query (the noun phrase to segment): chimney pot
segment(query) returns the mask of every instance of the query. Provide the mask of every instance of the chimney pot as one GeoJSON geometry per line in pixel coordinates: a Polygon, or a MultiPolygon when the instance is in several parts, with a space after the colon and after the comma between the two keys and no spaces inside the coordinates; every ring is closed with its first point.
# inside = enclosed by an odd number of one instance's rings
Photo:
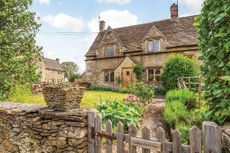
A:
{"type": "Polygon", "coordinates": [[[102,20],[100,21],[99,22],[99,31],[102,32],[105,30],[105,22],[106,21],[102,20]]]}
{"type": "Polygon", "coordinates": [[[171,20],[175,20],[178,19],[178,5],[174,3],[173,3],[170,8],[171,16],[171,20]]]}
{"type": "Polygon", "coordinates": [[[60,59],[58,58],[56,58],[56,60],[59,64],[60,63],[60,59]]]}

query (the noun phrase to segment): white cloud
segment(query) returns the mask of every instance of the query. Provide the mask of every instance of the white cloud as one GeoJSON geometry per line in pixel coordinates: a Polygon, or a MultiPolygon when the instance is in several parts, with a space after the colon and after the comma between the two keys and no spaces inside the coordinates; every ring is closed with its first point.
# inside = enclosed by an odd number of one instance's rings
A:
{"type": "MultiPolygon", "coordinates": [[[[138,18],[137,16],[133,14],[126,10],[118,11],[120,10],[107,10],[100,12],[99,15],[101,18],[102,21],[103,19],[106,23],[106,26],[111,26],[111,28],[123,27],[124,26],[133,25],[139,23],[138,18]]],[[[88,26],[91,32],[98,32],[99,30],[99,24],[98,17],[94,17],[88,22],[88,26]]]]}
{"type": "Polygon", "coordinates": [[[41,4],[47,4],[47,6],[50,2],[50,0],[34,0],[37,1],[41,4]]]}
{"type": "Polygon", "coordinates": [[[199,13],[201,9],[202,4],[204,0],[182,0],[182,4],[183,3],[188,7],[195,13],[199,13]]]}
{"type": "Polygon", "coordinates": [[[60,13],[56,15],[49,15],[42,18],[42,21],[46,22],[52,26],[59,29],[68,30],[72,30],[76,32],[81,31],[84,25],[83,19],[81,18],[79,18],[73,17],[63,13],[60,13]]]}
{"type": "Polygon", "coordinates": [[[132,1],[130,0],[96,0],[99,2],[113,3],[122,4],[126,4],[132,1]]]}

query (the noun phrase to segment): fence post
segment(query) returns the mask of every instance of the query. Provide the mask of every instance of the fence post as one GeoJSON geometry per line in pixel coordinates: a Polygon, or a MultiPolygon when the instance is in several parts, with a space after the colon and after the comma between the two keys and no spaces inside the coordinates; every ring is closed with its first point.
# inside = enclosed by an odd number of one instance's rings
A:
{"type": "Polygon", "coordinates": [[[182,152],[181,137],[179,132],[176,130],[172,133],[172,147],[173,153],[182,153],[182,152]]]}
{"type": "Polygon", "coordinates": [[[202,126],[202,130],[204,139],[203,138],[204,142],[204,153],[221,153],[221,138],[220,127],[213,122],[203,122],[202,126]]]}
{"type": "MultiPolygon", "coordinates": [[[[98,114],[96,115],[96,119],[95,124],[96,122],[95,131],[98,133],[102,133],[102,118],[100,114],[98,114]]],[[[96,136],[96,142],[95,147],[96,145],[95,150],[96,148],[95,152],[97,153],[101,153],[101,146],[102,138],[100,136],[96,136]]]]}
{"type": "Polygon", "coordinates": [[[130,125],[129,128],[129,140],[130,138],[129,142],[130,140],[129,145],[129,153],[136,153],[137,151],[136,150],[136,146],[131,146],[131,137],[135,137],[137,132],[136,127],[134,125],[130,125]]]}
{"type": "MultiPolygon", "coordinates": [[[[144,127],[142,130],[142,138],[145,140],[150,140],[150,132],[148,128],[144,127]]],[[[143,147],[142,152],[143,153],[150,153],[150,150],[148,149],[144,149],[143,147]]]]}
{"type": "MultiPolygon", "coordinates": [[[[106,126],[106,134],[108,135],[112,135],[112,123],[109,119],[109,121],[107,121],[106,126]]],[[[108,139],[106,139],[106,152],[108,153],[112,153],[112,141],[108,139]]]]}
{"type": "Polygon", "coordinates": [[[202,153],[202,144],[201,137],[201,133],[200,129],[199,129],[195,126],[191,128],[190,131],[190,153],[202,153]]]}
{"type": "Polygon", "coordinates": [[[158,153],[168,153],[167,150],[165,142],[166,141],[165,138],[166,140],[165,133],[165,132],[163,128],[161,127],[160,126],[157,130],[156,137],[157,141],[161,142],[162,146],[161,148],[161,152],[158,153]]]}
{"type": "Polygon", "coordinates": [[[88,153],[95,153],[94,147],[95,143],[94,137],[93,139],[92,137],[92,129],[95,128],[95,119],[94,121],[95,117],[95,113],[97,113],[93,110],[90,110],[88,113],[88,153]]]}
{"type": "Polygon", "coordinates": [[[119,122],[118,124],[117,131],[117,153],[124,153],[124,127],[123,123],[119,122]]]}

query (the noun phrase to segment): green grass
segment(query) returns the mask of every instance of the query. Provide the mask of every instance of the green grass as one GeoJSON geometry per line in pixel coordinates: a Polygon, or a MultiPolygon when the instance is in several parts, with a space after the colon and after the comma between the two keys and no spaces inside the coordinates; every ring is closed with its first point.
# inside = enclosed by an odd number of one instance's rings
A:
{"type": "MultiPolygon", "coordinates": [[[[96,104],[99,102],[100,98],[105,99],[103,100],[110,99],[116,100],[114,99],[120,100],[128,95],[126,94],[116,92],[108,91],[98,91],[86,90],[83,97],[81,104],[80,102],[81,107],[86,108],[94,109],[96,104]]],[[[17,102],[31,104],[42,106],[46,106],[46,101],[45,103],[44,98],[42,94],[27,94],[29,95],[25,96],[15,98],[11,98],[10,101],[13,102],[17,102]]]]}
{"type": "Polygon", "coordinates": [[[128,95],[126,94],[116,92],[108,91],[96,91],[88,90],[87,92],[86,90],[82,100],[81,105],[81,107],[88,108],[95,108],[95,105],[99,102],[100,98],[105,99],[103,100],[109,99],[114,100],[118,99],[116,100],[121,100],[128,95]]]}

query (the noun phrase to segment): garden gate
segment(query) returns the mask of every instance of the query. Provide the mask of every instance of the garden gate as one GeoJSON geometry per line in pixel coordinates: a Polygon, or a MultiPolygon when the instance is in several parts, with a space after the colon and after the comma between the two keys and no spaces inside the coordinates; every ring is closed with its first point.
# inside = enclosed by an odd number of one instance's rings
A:
{"type": "Polygon", "coordinates": [[[123,153],[128,150],[129,153],[138,153],[138,148],[142,148],[142,153],[150,153],[150,150],[154,151],[158,153],[202,153],[202,148],[204,151],[204,153],[221,153],[221,136],[220,127],[215,124],[216,123],[210,122],[203,122],[202,127],[202,131],[196,127],[194,127],[190,130],[189,145],[185,145],[181,144],[181,134],[177,131],[172,132],[172,142],[168,142],[165,138],[165,132],[161,127],[157,131],[156,140],[150,140],[150,131],[146,128],[142,128],[142,137],[138,137],[136,128],[133,125],[129,126],[129,130],[128,134],[125,134],[124,125],[120,122],[118,123],[116,132],[111,131],[113,130],[111,121],[107,121],[106,126],[106,130],[103,130],[102,125],[102,120],[101,115],[91,110],[88,115],[88,153],[102,153],[102,147],[105,146],[105,153],[112,153],[114,148],[113,147],[113,141],[117,142],[116,143],[116,147],[117,153],[123,153]],[[102,138],[106,139],[105,143],[102,143],[102,138]]]}

